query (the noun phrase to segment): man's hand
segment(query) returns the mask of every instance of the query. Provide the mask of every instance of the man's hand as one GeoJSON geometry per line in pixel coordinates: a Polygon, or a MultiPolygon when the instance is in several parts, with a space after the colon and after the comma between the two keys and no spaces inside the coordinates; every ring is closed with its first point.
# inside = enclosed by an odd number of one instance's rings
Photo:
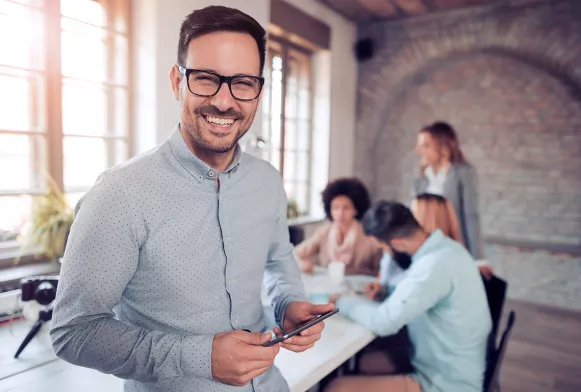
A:
{"type": "MultiPolygon", "coordinates": [[[[315,305],[308,302],[291,302],[287,307],[285,312],[283,326],[285,332],[291,332],[320,315],[334,310],[334,305],[330,304],[319,305],[315,305]]],[[[282,347],[295,352],[301,352],[313,347],[316,341],[320,339],[322,331],[324,328],[324,322],[320,322],[297,335],[288,339],[282,343],[282,347]]],[[[278,327],[273,330],[277,336],[281,336],[283,333],[278,327]]]]}
{"type": "Polygon", "coordinates": [[[314,274],[314,264],[309,260],[299,260],[299,264],[300,270],[304,273],[314,274]]]}
{"type": "Polygon", "coordinates": [[[331,294],[329,298],[329,303],[335,305],[336,305],[336,303],[340,297],[340,294],[331,294]]]}
{"type": "Polygon", "coordinates": [[[494,272],[490,265],[484,264],[480,265],[479,264],[478,268],[481,274],[488,280],[490,280],[494,274],[494,272]]]}
{"type": "Polygon", "coordinates": [[[262,347],[261,344],[268,342],[273,336],[269,333],[251,333],[237,330],[230,332],[218,334],[214,337],[212,348],[212,357],[211,361],[212,377],[216,380],[222,383],[237,386],[244,386],[252,379],[266,372],[273,363],[275,357],[278,353],[280,349],[280,345],[276,344],[270,347],[262,347]]]}
{"type": "Polygon", "coordinates": [[[387,295],[387,287],[379,284],[378,282],[373,282],[367,284],[364,289],[364,293],[370,300],[377,301],[383,301],[387,295]]]}

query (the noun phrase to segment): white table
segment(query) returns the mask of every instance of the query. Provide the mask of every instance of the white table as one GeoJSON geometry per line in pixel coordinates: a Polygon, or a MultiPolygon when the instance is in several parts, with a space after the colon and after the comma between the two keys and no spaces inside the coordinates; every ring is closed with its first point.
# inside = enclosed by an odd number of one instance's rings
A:
{"type": "MultiPolygon", "coordinates": [[[[29,343],[18,361],[11,358],[31,324],[27,323],[15,323],[13,332],[8,326],[0,326],[0,392],[36,392],[40,390],[66,392],[81,392],[122,391],[123,380],[93,370],[75,366],[58,359],[52,349],[47,326],[29,343]],[[7,378],[7,374],[15,374],[7,378]]],[[[295,353],[282,349],[275,361],[293,392],[303,392],[316,385],[319,381],[370,343],[375,337],[371,331],[337,314],[328,319],[320,341],[312,349],[302,353],[295,353]]],[[[316,276],[305,276],[304,280],[307,291],[328,290],[330,286],[325,275],[320,273],[316,276]]]]}

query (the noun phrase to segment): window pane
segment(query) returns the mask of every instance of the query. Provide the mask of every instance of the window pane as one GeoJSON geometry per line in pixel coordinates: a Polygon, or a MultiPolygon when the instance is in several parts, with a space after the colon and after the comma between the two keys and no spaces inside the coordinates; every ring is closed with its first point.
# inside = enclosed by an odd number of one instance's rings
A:
{"type": "Polygon", "coordinates": [[[294,64],[291,62],[288,63],[289,68],[287,78],[286,88],[285,107],[285,117],[290,118],[297,118],[297,100],[298,96],[296,75],[294,73],[294,64]]]}
{"type": "Polygon", "coordinates": [[[114,151],[111,152],[112,156],[113,154],[109,167],[116,165],[125,161],[128,159],[128,146],[126,140],[116,140],[111,142],[114,144],[114,151]]]}
{"type": "Polygon", "coordinates": [[[285,181],[284,183],[284,187],[286,192],[287,198],[289,200],[296,200],[296,191],[295,193],[296,188],[294,183],[292,182],[285,181]]]}
{"type": "Polygon", "coordinates": [[[129,111],[128,93],[126,89],[122,88],[114,88],[112,93],[114,100],[113,104],[109,106],[114,110],[113,117],[114,115],[114,123],[113,125],[114,129],[110,129],[109,132],[110,134],[118,136],[127,136],[129,124],[128,125],[130,109],[129,111]]]}
{"type": "Polygon", "coordinates": [[[76,137],[64,137],[64,181],[65,189],[78,188],[90,188],[94,183],[96,179],[107,167],[107,160],[106,145],[104,139],[76,137]]]}
{"type": "Polygon", "coordinates": [[[7,76],[0,75],[0,108],[2,108],[2,115],[0,115],[0,128],[8,130],[31,130],[30,112],[29,114],[31,99],[31,84],[29,80],[23,77],[7,76]]]}
{"type": "Polygon", "coordinates": [[[0,198],[0,211],[2,212],[0,215],[0,244],[18,240],[18,236],[24,234],[26,229],[26,225],[30,220],[32,205],[32,201],[30,196],[5,196],[0,198]]]}
{"type": "Polygon", "coordinates": [[[37,73],[14,69],[4,68],[0,65],[0,106],[2,109],[0,117],[0,128],[12,131],[25,131],[34,130],[39,131],[45,129],[44,116],[45,111],[44,104],[44,85],[42,76],[37,73]]]}
{"type": "Polygon", "coordinates": [[[299,91],[299,99],[298,118],[303,120],[310,119],[310,113],[311,101],[310,90],[304,88],[299,91]]]}
{"type": "Polygon", "coordinates": [[[302,214],[308,214],[308,184],[305,182],[300,182],[296,184],[296,199],[299,211],[302,214]]]}
{"type": "Polygon", "coordinates": [[[63,31],[61,35],[62,51],[62,75],[86,80],[102,82],[106,80],[106,72],[107,68],[106,59],[106,48],[105,44],[100,38],[102,31],[97,28],[92,28],[94,34],[90,35],[81,35],[74,33],[63,31]]]}
{"type": "Polygon", "coordinates": [[[298,124],[297,135],[298,138],[297,149],[301,151],[310,151],[310,146],[311,141],[310,139],[311,135],[310,128],[310,120],[300,120],[298,124]]]}
{"type": "Polygon", "coordinates": [[[111,81],[117,84],[128,84],[128,60],[128,41],[126,37],[117,35],[114,39],[115,48],[114,49],[114,71],[112,76],[111,74],[111,81]]]}
{"type": "Polygon", "coordinates": [[[297,136],[296,121],[292,119],[287,119],[285,123],[285,144],[284,148],[288,150],[294,150],[298,147],[296,142],[297,136]]]}
{"type": "Polygon", "coordinates": [[[309,164],[310,154],[305,152],[306,153],[296,153],[297,166],[296,175],[296,179],[299,181],[307,181],[309,178],[309,164]]]}
{"type": "Polygon", "coordinates": [[[270,162],[276,169],[280,171],[280,150],[276,148],[271,148],[270,155],[270,162]]]}
{"type": "Polygon", "coordinates": [[[63,98],[63,133],[68,134],[95,135],[105,135],[107,132],[107,99],[105,91],[96,86],[87,87],[65,81],[63,87],[62,100],[63,98]]]}
{"type": "Polygon", "coordinates": [[[0,134],[0,191],[27,191],[33,189],[37,190],[42,188],[42,179],[37,178],[45,169],[45,157],[44,138],[40,136],[0,134]]]}
{"type": "Polygon", "coordinates": [[[83,21],[98,26],[106,26],[106,13],[104,8],[98,1],[92,0],[61,0],[61,15],[69,17],[81,21],[83,21]]]}
{"type": "Polygon", "coordinates": [[[35,9],[20,5],[0,0],[0,64],[33,69],[41,69],[44,63],[41,59],[44,33],[43,19],[39,9],[35,9]]]}
{"type": "Polygon", "coordinates": [[[296,156],[294,152],[285,151],[284,160],[284,169],[283,178],[286,180],[290,181],[294,181],[296,178],[296,167],[297,163],[296,160],[296,156]]]}

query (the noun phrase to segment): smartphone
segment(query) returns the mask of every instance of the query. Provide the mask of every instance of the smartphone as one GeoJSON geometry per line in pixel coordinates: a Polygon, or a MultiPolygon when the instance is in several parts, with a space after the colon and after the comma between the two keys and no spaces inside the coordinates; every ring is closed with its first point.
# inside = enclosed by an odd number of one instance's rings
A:
{"type": "Polygon", "coordinates": [[[321,315],[315,319],[300,327],[295,330],[280,337],[273,339],[261,345],[265,347],[269,347],[275,344],[282,342],[287,339],[293,336],[299,335],[303,331],[330,317],[335,314],[339,312],[339,308],[337,308],[332,311],[321,315]]]}

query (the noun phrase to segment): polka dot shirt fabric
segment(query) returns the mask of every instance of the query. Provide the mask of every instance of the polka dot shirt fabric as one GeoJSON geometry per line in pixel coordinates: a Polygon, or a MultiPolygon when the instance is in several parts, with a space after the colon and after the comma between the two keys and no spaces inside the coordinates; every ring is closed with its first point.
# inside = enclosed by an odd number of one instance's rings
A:
{"type": "Polygon", "coordinates": [[[159,392],[288,391],[288,386],[275,366],[243,388],[228,386],[213,380],[211,372],[211,353],[213,337],[217,333],[239,329],[262,332],[266,327],[260,287],[264,279],[277,323],[281,321],[288,302],[306,300],[304,290],[289,238],[286,216],[286,198],[280,175],[270,164],[237,150],[233,163],[226,171],[219,173],[194,156],[188,148],[178,126],[167,141],[157,148],[103,173],[94,186],[79,202],[64,258],[53,318],[51,337],[58,356],[74,364],[95,369],[127,379],[124,386],[127,392],[159,392]]]}

